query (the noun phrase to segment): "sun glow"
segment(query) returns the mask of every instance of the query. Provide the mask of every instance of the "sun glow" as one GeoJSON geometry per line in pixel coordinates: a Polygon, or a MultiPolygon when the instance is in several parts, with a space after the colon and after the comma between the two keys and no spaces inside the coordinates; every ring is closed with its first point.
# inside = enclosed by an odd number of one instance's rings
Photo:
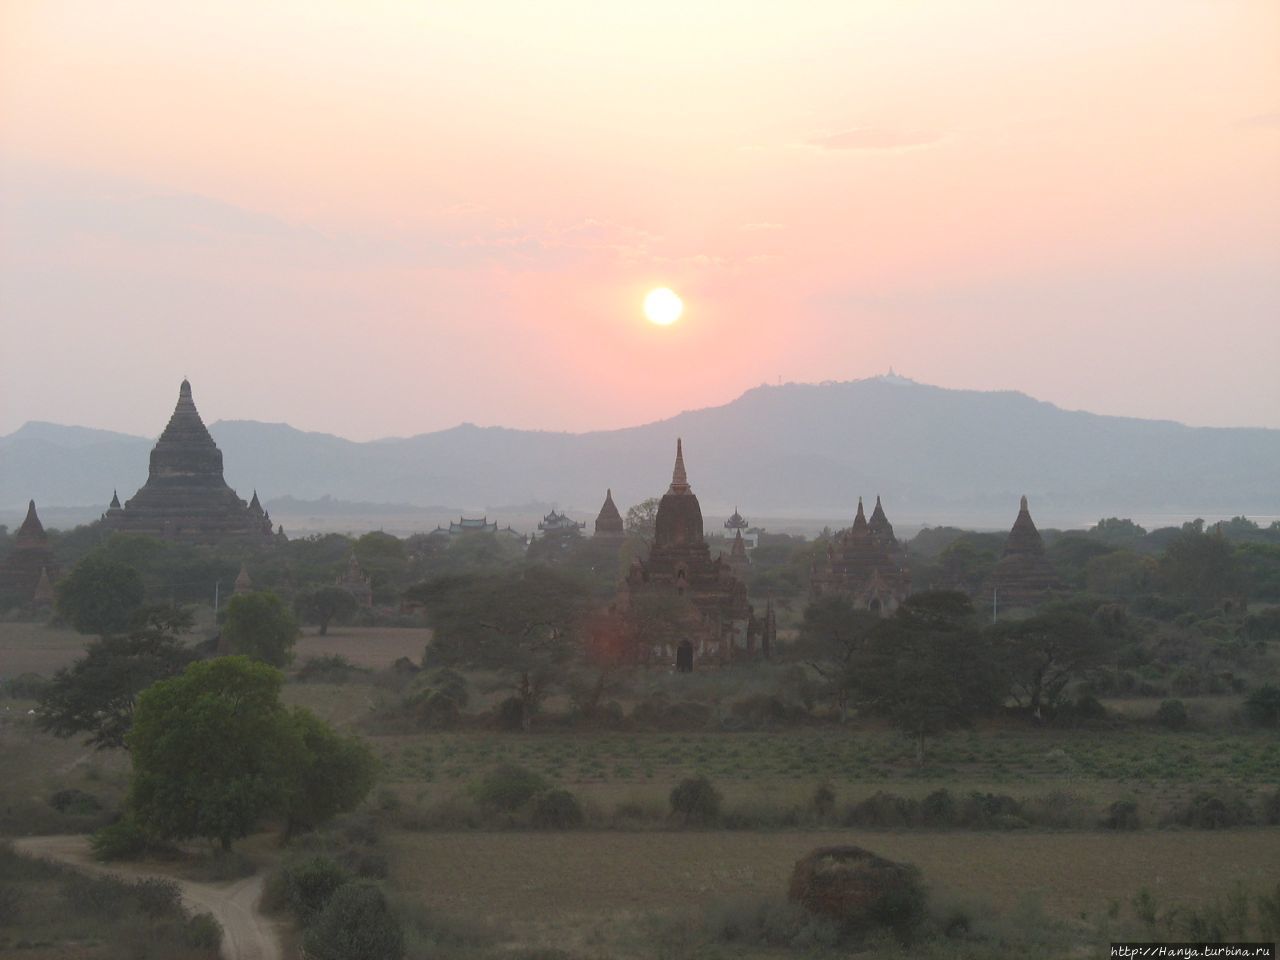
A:
{"type": "Polygon", "coordinates": [[[663,326],[671,325],[678,320],[683,311],[683,303],[679,296],[672,290],[666,287],[653,289],[646,295],[643,308],[645,315],[650,322],[663,326]]]}

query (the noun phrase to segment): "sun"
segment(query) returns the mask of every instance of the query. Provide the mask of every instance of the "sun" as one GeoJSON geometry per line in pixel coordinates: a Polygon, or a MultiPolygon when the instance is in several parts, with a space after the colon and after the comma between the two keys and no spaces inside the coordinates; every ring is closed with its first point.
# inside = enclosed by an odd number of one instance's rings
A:
{"type": "Polygon", "coordinates": [[[666,326],[676,323],[683,311],[683,303],[681,299],[675,292],[668,288],[663,287],[651,290],[646,296],[644,302],[644,313],[649,321],[657,325],[666,326]]]}

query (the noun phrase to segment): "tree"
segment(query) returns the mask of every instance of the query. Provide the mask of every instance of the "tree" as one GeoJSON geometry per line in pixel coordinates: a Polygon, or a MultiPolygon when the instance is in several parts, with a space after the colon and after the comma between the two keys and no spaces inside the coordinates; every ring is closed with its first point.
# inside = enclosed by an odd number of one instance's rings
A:
{"type": "Polygon", "coordinates": [[[1232,545],[1222,536],[1211,533],[1202,533],[1192,524],[1185,524],[1182,534],[1171,541],[1158,564],[1158,574],[1162,589],[1172,597],[1196,602],[1202,605],[1214,605],[1241,592],[1244,584],[1232,545]]]}
{"type": "Polygon", "coordinates": [[[85,557],[56,585],[57,611],[80,633],[107,635],[117,633],[127,629],[134,614],[144,601],[144,588],[142,578],[134,568],[107,559],[96,552],[85,557]]]}
{"type": "Polygon", "coordinates": [[[89,732],[87,743],[99,749],[124,747],[126,735],[131,728],[137,696],[154,682],[180,674],[196,655],[177,638],[192,626],[192,616],[183,609],[170,606],[145,607],[135,613],[129,633],[122,637],[107,636],[88,644],[85,656],[58,672],[42,694],[36,709],[36,726],[61,738],[89,732]]]}
{"type": "Polygon", "coordinates": [[[128,744],[133,756],[133,772],[128,804],[139,823],[154,835],[166,839],[209,838],[229,850],[233,840],[245,836],[262,816],[286,809],[298,785],[307,754],[301,733],[279,700],[284,675],[272,667],[241,655],[193,663],[179,676],[156,683],[139,696],[128,744]]]}
{"type": "Polygon", "coordinates": [[[1037,719],[1041,719],[1043,710],[1052,711],[1060,705],[1070,680],[1081,678],[1087,671],[1101,665],[1113,646],[1088,617],[1067,608],[1047,608],[1035,616],[1019,621],[1003,622],[992,628],[992,637],[999,657],[1010,677],[1012,694],[1016,702],[1037,719]]]}
{"type": "Polygon", "coordinates": [[[976,627],[972,603],[965,594],[938,590],[908,597],[891,618],[880,622],[850,661],[846,677],[854,702],[869,713],[884,717],[917,740],[917,761],[923,763],[926,738],[970,722],[973,717],[998,705],[1004,683],[982,633],[976,627]]]}
{"type": "Polygon", "coordinates": [[[624,523],[625,532],[630,536],[639,538],[649,542],[653,540],[655,532],[657,511],[660,503],[660,498],[649,498],[631,507],[627,511],[624,523]]]}
{"type": "Polygon", "coordinates": [[[314,921],[306,930],[304,941],[306,956],[315,960],[400,960],[404,953],[403,930],[378,886],[370,881],[354,881],[339,886],[314,921]]]}
{"type": "Polygon", "coordinates": [[[410,589],[405,596],[424,602],[434,636],[425,658],[437,664],[458,667],[469,666],[498,672],[519,703],[521,729],[529,729],[531,719],[549,690],[560,681],[566,665],[578,649],[574,637],[590,604],[590,591],[579,581],[549,567],[530,565],[515,571],[445,577],[410,589]]]}
{"type": "Polygon", "coordinates": [[[842,722],[846,716],[849,688],[844,681],[849,663],[881,619],[877,614],[857,607],[846,594],[834,594],[816,599],[806,607],[794,654],[810,666],[831,687],[842,722]]]}
{"type": "Polygon", "coordinates": [[[287,824],[286,835],[291,835],[299,828],[313,829],[342,811],[353,809],[367,796],[377,778],[378,762],[369,748],[355,737],[341,735],[313,714],[302,708],[294,708],[290,718],[301,740],[301,745],[305,753],[299,774],[292,787],[286,809],[287,824]]]}
{"type": "Polygon", "coordinates": [[[229,602],[222,629],[222,635],[233,653],[249,656],[276,667],[284,667],[292,658],[292,648],[300,631],[296,619],[276,594],[264,591],[233,596],[229,602]]]}
{"type": "Polygon", "coordinates": [[[353,550],[360,565],[370,577],[373,590],[379,598],[393,597],[404,583],[408,572],[408,561],[404,542],[392,535],[381,531],[373,531],[362,536],[355,542],[353,550]]]}
{"type": "Polygon", "coordinates": [[[348,590],[332,585],[326,585],[307,592],[299,596],[296,605],[300,615],[306,620],[317,623],[319,627],[319,635],[325,636],[332,621],[345,622],[357,611],[358,605],[354,597],[348,590]]]}

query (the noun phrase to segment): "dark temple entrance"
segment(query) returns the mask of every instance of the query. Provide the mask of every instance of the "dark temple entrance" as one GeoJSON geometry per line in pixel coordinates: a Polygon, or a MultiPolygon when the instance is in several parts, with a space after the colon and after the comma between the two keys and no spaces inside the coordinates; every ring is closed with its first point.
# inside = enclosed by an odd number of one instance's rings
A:
{"type": "Polygon", "coordinates": [[[693,646],[688,640],[679,642],[676,652],[676,671],[687,673],[693,671],[693,646]]]}

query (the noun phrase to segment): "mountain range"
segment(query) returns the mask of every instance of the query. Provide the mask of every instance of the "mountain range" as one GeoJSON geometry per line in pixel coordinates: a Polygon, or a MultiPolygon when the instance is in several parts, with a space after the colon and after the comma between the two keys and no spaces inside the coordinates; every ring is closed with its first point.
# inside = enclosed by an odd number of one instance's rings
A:
{"type": "MultiPolygon", "coordinates": [[[[216,421],[209,429],[224,453],[226,480],[245,497],[256,488],[263,500],[313,501],[325,498],[365,505],[390,504],[435,515],[464,510],[477,513],[556,505],[589,522],[610,486],[621,509],[666,490],[677,436],[682,437],[691,481],[709,515],[726,514],[737,505],[750,517],[851,518],[858,496],[882,495],[892,520],[1000,527],[1012,522],[1020,494],[1029,494],[1037,521],[1073,526],[1104,516],[1273,516],[1280,513],[1280,429],[1192,428],[1181,424],[1069,411],[1018,393],[941,389],[891,375],[856,381],[756,387],[731,402],[631,428],[580,433],[534,431],[467,425],[411,437],[363,442],[256,421],[216,421]]],[[[32,421],[0,440],[0,509],[19,511],[30,497],[45,505],[104,510],[115,488],[125,500],[144,482],[152,438],[32,421]]],[[[170,412],[157,410],[157,430],[170,412]]]]}

